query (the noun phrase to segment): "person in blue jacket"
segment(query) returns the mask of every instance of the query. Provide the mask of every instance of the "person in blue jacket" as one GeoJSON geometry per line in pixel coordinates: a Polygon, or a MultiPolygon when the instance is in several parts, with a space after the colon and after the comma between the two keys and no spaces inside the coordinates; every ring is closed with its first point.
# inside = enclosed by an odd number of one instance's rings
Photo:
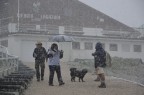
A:
{"type": "Polygon", "coordinates": [[[60,63],[60,59],[63,58],[63,51],[61,50],[62,51],[58,50],[58,45],[55,43],[52,44],[50,50],[49,48],[47,54],[48,52],[47,56],[48,54],[48,62],[50,74],[49,77],[49,86],[55,86],[53,84],[53,80],[55,71],[56,71],[59,84],[60,85],[64,85],[65,84],[62,79],[61,72],[60,63]]]}

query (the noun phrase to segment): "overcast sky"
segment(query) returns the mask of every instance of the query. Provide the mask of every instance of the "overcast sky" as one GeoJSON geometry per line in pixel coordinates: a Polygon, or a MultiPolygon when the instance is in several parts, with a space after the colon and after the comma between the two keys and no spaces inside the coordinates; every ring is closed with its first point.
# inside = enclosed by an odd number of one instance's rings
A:
{"type": "Polygon", "coordinates": [[[89,5],[94,8],[117,20],[131,27],[138,27],[142,25],[143,23],[144,25],[144,0],[78,0],[83,2],[84,2],[84,3],[89,5]]]}

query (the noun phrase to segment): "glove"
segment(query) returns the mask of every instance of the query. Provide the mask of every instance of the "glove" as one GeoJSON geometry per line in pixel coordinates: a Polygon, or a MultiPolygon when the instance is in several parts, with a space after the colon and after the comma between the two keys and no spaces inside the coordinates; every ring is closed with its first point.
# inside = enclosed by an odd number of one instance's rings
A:
{"type": "Polygon", "coordinates": [[[48,58],[52,58],[53,56],[53,54],[48,54],[48,58]]]}
{"type": "Polygon", "coordinates": [[[92,56],[95,56],[95,53],[92,53],[92,56]]]}

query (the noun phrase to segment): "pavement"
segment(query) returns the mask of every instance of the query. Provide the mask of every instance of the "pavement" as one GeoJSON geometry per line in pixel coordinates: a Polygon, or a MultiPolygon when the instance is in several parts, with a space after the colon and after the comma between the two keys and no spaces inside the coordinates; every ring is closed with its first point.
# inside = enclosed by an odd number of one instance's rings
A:
{"type": "MultiPolygon", "coordinates": [[[[119,79],[112,77],[106,76],[106,80],[107,88],[98,88],[98,84],[99,86],[100,82],[95,82],[94,80],[96,77],[96,75],[94,75],[91,73],[87,73],[85,77],[84,78],[85,82],[78,82],[78,78],[76,78],[76,82],[71,82],[70,77],[69,64],[68,66],[66,62],[61,62],[61,66],[62,76],[65,83],[65,85],[61,86],[59,86],[57,79],[57,77],[55,73],[54,80],[54,86],[50,86],[48,85],[49,71],[47,63],[44,65],[46,66],[45,70],[45,74],[44,81],[37,82],[35,76],[29,88],[25,91],[25,95],[144,95],[144,87],[139,85],[138,84],[127,81],[120,79],[119,79]]],[[[34,69],[34,63],[24,63],[28,66],[34,69]]]]}

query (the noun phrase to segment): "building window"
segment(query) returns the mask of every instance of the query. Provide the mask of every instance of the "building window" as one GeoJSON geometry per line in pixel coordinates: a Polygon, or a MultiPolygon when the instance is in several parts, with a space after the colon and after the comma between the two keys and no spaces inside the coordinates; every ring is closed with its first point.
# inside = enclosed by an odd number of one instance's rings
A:
{"type": "Polygon", "coordinates": [[[104,22],[104,19],[102,18],[99,19],[100,22],[104,22]]]}
{"type": "Polygon", "coordinates": [[[141,45],[134,45],[134,52],[141,52],[141,45]]]}
{"type": "Polygon", "coordinates": [[[110,51],[118,51],[118,47],[117,44],[110,44],[110,51]]]}
{"type": "Polygon", "coordinates": [[[88,50],[93,50],[93,43],[89,42],[85,42],[85,49],[88,50]]]}
{"type": "Polygon", "coordinates": [[[80,49],[80,42],[72,42],[72,49],[80,49]]]}
{"type": "Polygon", "coordinates": [[[125,52],[130,52],[130,45],[126,44],[122,44],[122,51],[125,52]]]}

